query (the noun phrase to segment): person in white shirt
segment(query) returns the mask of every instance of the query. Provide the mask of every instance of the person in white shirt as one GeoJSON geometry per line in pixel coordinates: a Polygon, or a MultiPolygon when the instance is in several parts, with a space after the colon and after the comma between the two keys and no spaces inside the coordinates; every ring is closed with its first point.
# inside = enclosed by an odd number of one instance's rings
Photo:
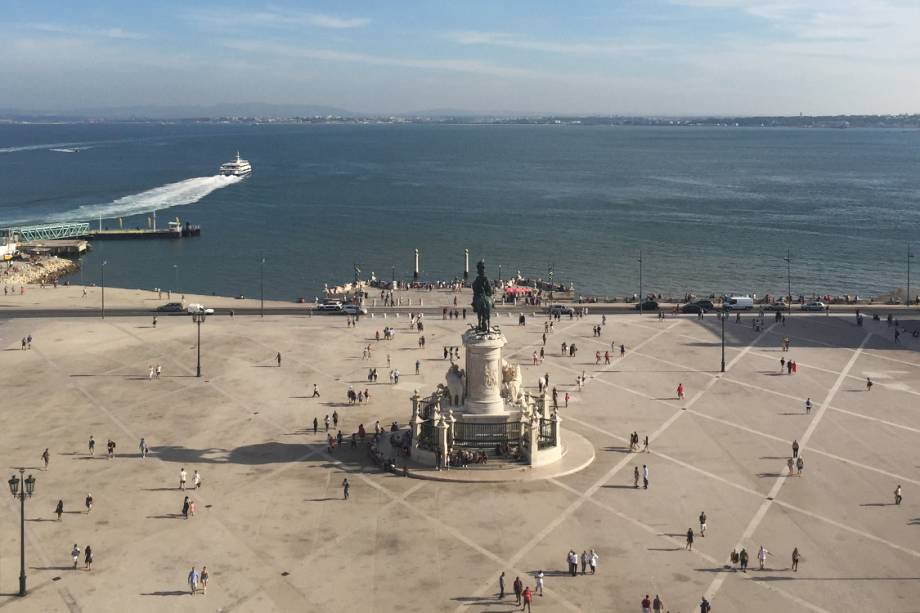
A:
{"type": "Polygon", "coordinates": [[[184,491],[187,478],[187,473],[184,468],[180,468],[179,479],[179,489],[184,491]]]}
{"type": "Polygon", "coordinates": [[[592,549],[589,554],[589,563],[591,570],[591,575],[595,574],[598,563],[599,557],[597,553],[592,549]]]}
{"type": "Polygon", "coordinates": [[[200,489],[201,483],[201,478],[199,473],[196,469],[193,476],[193,481],[195,488],[196,489],[200,489]]]}
{"type": "Polygon", "coordinates": [[[764,568],[765,561],[769,552],[763,545],[761,545],[758,554],[759,566],[762,571],[764,568]]]}
{"type": "Polygon", "coordinates": [[[643,465],[643,475],[644,489],[648,489],[649,479],[649,470],[647,466],[648,465],[643,465]]]}

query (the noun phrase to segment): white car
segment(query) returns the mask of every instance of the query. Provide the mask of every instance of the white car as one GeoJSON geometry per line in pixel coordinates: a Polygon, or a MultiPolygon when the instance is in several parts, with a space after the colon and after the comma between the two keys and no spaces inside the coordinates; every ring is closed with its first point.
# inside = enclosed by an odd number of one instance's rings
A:
{"type": "Polygon", "coordinates": [[[214,314],[214,308],[207,308],[201,304],[193,303],[188,305],[187,309],[187,313],[192,314],[201,314],[210,315],[214,314]]]}
{"type": "Polygon", "coordinates": [[[369,310],[356,304],[349,303],[342,306],[342,312],[348,315],[367,315],[369,310]]]}
{"type": "Polygon", "coordinates": [[[327,301],[320,304],[316,307],[318,311],[335,312],[342,311],[343,307],[342,303],[338,301],[327,301]]]}
{"type": "Polygon", "coordinates": [[[801,305],[801,311],[813,311],[818,312],[825,311],[826,305],[822,302],[810,302],[801,305]]]}

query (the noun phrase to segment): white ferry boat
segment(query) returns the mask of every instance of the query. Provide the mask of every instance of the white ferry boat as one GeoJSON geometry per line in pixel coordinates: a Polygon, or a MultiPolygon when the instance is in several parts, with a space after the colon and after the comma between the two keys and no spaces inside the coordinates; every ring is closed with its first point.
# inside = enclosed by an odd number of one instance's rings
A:
{"type": "Polygon", "coordinates": [[[247,160],[241,159],[239,152],[237,152],[235,160],[222,164],[219,170],[219,174],[225,176],[234,176],[245,177],[251,174],[252,170],[250,162],[247,160]]]}

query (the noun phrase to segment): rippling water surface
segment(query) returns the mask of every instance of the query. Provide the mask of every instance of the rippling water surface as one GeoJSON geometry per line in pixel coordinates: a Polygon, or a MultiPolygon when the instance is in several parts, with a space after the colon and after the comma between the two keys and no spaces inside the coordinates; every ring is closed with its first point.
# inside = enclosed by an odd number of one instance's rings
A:
{"type": "Polygon", "coordinates": [[[906,285],[906,245],[920,227],[920,131],[582,127],[578,126],[326,126],[150,125],[0,125],[0,227],[29,222],[106,219],[106,225],[146,226],[148,212],[157,207],[159,224],[177,216],[203,226],[200,240],[97,243],[85,262],[83,280],[98,281],[99,260],[107,259],[107,284],[151,288],[177,286],[181,291],[257,295],[260,259],[264,252],[266,297],[286,299],[317,294],[324,283],[351,279],[353,263],[384,278],[411,276],[414,247],[421,250],[423,278],[449,278],[462,273],[464,247],[487,261],[490,274],[546,275],[549,268],[584,293],[623,294],[638,291],[638,251],[642,250],[645,289],[664,292],[782,292],[786,283],[785,252],[791,250],[793,292],[879,294],[906,285]],[[215,176],[218,166],[238,151],[252,162],[255,174],[242,182],[215,176]]]}

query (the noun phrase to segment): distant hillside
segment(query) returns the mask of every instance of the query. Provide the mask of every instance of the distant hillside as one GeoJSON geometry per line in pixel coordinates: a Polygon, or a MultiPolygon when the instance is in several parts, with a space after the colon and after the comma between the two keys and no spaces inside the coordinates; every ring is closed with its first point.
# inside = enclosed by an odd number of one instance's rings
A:
{"type": "Polygon", "coordinates": [[[147,105],[115,107],[50,110],[0,109],[0,117],[15,119],[100,119],[120,120],[135,119],[173,119],[235,117],[295,117],[334,116],[355,117],[361,114],[337,107],[320,105],[297,104],[241,103],[206,105],[147,105]]]}

